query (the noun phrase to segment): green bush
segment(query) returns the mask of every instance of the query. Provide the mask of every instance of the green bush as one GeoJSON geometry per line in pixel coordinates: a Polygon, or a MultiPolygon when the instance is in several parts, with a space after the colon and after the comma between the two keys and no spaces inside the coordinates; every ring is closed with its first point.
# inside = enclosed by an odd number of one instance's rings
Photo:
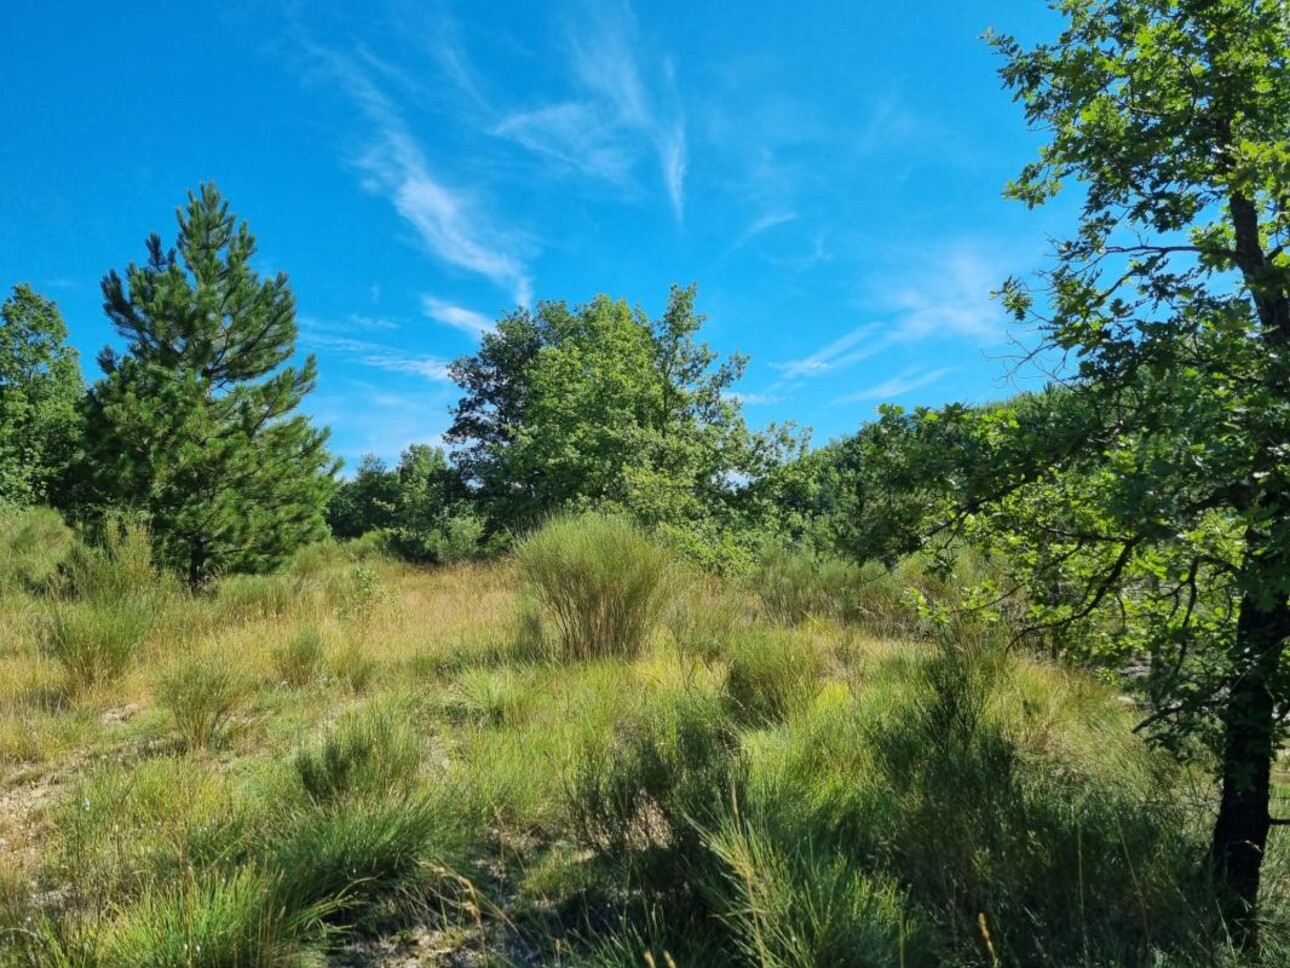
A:
{"type": "Polygon", "coordinates": [[[250,683],[232,658],[221,652],[210,651],[176,661],[158,677],[154,692],[160,705],[169,711],[189,748],[204,749],[216,743],[222,738],[228,722],[250,691],[250,683]]]}
{"type": "Polygon", "coordinates": [[[437,515],[432,523],[418,522],[414,524],[394,527],[389,534],[389,546],[394,553],[411,562],[434,564],[448,564],[475,559],[483,554],[482,541],[485,529],[483,520],[469,511],[453,514],[437,515]]]}
{"type": "Polygon", "coordinates": [[[324,644],[321,630],[315,625],[306,625],[287,643],[274,649],[272,655],[275,670],[280,680],[293,687],[302,687],[314,681],[320,671],[324,654],[324,644]]]}
{"type": "Polygon", "coordinates": [[[790,852],[768,834],[742,822],[735,812],[708,839],[708,845],[723,864],[723,879],[709,886],[713,906],[732,934],[747,963],[770,968],[814,968],[824,965],[840,968],[901,968],[944,964],[935,954],[926,921],[887,875],[862,872],[851,859],[807,843],[794,845],[790,852]]]}
{"type": "Polygon", "coordinates": [[[143,523],[128,518],[112,517],[103,523],[92,541],[77,540],[62,564],[55,582],[55,590],[64,595],[93,600],[112,601],[128,597],[151,597],[174,588],[173,578],[162,573],[155,565],[150,531],[143,523]]]}
{"type": "Polygon", "coordinates": [[[0,508],[0,593],[10,590],[36,591],[48,587],[54,580],[62,563],[70,551],[74,540],[73,532],[66,525],[58,512],[49,508],[32,508],[28,509],[0,508]]]}
{"type": "Polygon", "coordinates": [[[368,920],[378,919],[382,910],[413,899],[436,880],[428,862],[438,858],[436,835],[446,838],[447,825],[441,822],[438,810],[428,798],[419,797],[363,800],[325,806],[313,805],[288,812],[283,818],[281,831],[269,847],[268,864],[277,875],[280,894],[297,905],[328,903],[339,913],[368,920]]]}
{"type": "Polygon", "coordinates": [[[670,561],[668,553],[625,519],[594,513],[556,518],[520,543],[515,552],[520,569],[556,628],[560,658],[576,660],[611,655],[630,657],[636,655],[658,620],[664,600],[670,561]]]}
{"type": "Polygon", "coordinates": [[[407,723],[403,712],[389,705],[375,705],[346,714],[316,748],[300,751],[295,758],[296,773],[308,798],[317,804],[327,804],[356,796],[385,796],[392,793],[409,794],[414,787],[425,753],[423,740],[407,723]]]}
{"type": "Polygon", "coordinates": [[[696,890],[710,878],[713,858],[703,843],[702,830],[714,828],[740,787],[742,772],[735,734],[718,697],[686,692],[672,698],[660,697],[649,705],[642,716],[622,721],[609,742],[591,746],[572,769],[568,790],[568,809],[576,839],[606,864],[621,887],[643,892],[677,913],[702,913],[696,890]]]}
{"type": "Polygon", "coordinates": [[[66,675],[68,691],[75,693],[118,679],[135,660],[153,620],[153,611],[148,604],[130,596],[117,599],[54,604],[47,621],[44,638],[45,649],[62,667],[66,675]]]}
{"type": "Polygon", "coordinates": [[[228,873],[208,872],[176,879],[172,885],[147,894],[108,929],[99,966],[106,968],[287,968],[303,965],[307,941],[320,937],[321,918],[330,910],[326,904],[302,904],[269,877],[253,870],[243,869],[228,873]]]}
{"type": "Polygon", "coordinates": [[[729,663],[726,686],[726,695],[736,717],[744,722],[759,725],[779,722],[808,702],[817,689],[824,672],[823,657],[816,643],[795,637],[791,633],[750,630],[732,637],[727,646],[729,663]]]}

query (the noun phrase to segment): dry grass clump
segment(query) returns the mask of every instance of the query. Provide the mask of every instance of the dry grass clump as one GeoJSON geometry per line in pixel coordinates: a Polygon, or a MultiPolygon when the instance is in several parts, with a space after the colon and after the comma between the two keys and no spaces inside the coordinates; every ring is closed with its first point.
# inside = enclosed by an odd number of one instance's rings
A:
{"type": "Polygon", "coordinates": [[[222,651],[210,649],[175,661],[158,676],[154,691],[158,704],[169,712],[189,749],[206,749],[222,740],[232,718],[248,696],[252,687],[250,679],[238,664],[235,658],[222,651]]]}
{"type": "Polygon", "coordinates": [[[566,660],[580,660],[609,655],[628,657],[638,654],[659,618],[663,607],[671,559],[667,551],[625,519],[597,513],[555,518],[518,545],[515,555],[521,573],[555,626],[557,655],[566,660]]]}

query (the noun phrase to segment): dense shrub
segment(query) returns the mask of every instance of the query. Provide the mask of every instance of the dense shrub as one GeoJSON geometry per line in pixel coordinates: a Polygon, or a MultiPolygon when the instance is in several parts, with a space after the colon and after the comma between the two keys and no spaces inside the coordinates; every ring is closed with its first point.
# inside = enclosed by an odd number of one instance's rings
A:
{"type": "Polygon", "coordinates": [[[222,652],[208,651],[177,660],[158,677],[155,690],[159,704],[169,711],[189,748],[203,749],[220,741],[229,720],[250,691],[250,682],[232,658],[222,652]]]}
{"type": "Polygon", "coordinates": [[[635,656],[660,617],[669,571],[669,555],[626,519],[594,513],[556,518],[520,543],[515,553],[522,573],[556,627],[560,657],[567,659],[583,659],[606,655],[635,656]]]}
{"type": "Polygon", "coordinates": [[[153,619],[153,610],[148,604],[131,596],[113,600],[60,603],[53,605],[45,630],[44,644],[47,651],[64,669],[68,691],[75,693],[119,678],[136,659],[153,619]]]}
{"type": "Polygon", "coordinates": [[[356,796],[383,796],[393,793],[408,794],[413,787],[424,756],[424,742],[408,724],[400,710],[387,705],[375,705],[346,714],[315,748],[300,751],[295,758],[295,770],[304,791],[309,799],[318,804],[326,804],[356,796]]]}
{"type": "Polygon", "coordinates": [[[761,725],[781,721],[792,712],[806,705],[813,695],[824,672],[824,660],[817,643],[783,632],[750,630],[732,637],[727,644],[729,666],[725,693],[736,718],[746,723],[761,725]]]}
{"type": "Polygon", "coordinates": [[[71,549],[74,538],[72,531],[66,526],[58,512],[48,508],[34,508],[22,510],[11,508],[0,508],[0,592],[23,590],[35,591],[49,586],[54,579],[62,562],[71,549]]]}
{"type": "Polygon", "coordinates": [[[595,852],[621,885],[643,892],[678,914],[697,914],[703,910],[697,890],[712,877],[713,855],[704,847],[702,831],[714,827],[737,794],[743,774],[735,734],[718,697],[694,692],[652,701],[642,715],[621,721],[610,741],[592,745],[572,770],[567,804],[578,841],[595,852]]]}

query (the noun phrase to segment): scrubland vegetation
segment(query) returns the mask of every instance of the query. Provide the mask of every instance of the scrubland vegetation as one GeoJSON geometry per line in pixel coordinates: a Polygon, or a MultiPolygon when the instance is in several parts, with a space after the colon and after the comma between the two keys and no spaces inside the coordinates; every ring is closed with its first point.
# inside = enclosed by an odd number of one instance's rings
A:
{"type": "MultiPolygon", "coordinates": [[[[703,575],[619,518],[596,516],[556,520],[500,561],[426,570],[391,560],[363,543],[307,545],[280,575],[229,578],[195,594],[149,564],[146,531],[120,527],[105,547],[85,547],[48,511],[5,516],[0,721],[3,958],[15,965],[209,965],[394,964],[415,956],[427,964],[702,965],[1236,964],[1202,867],[1214,796],[1207,771],[1149,747],[1130,730],[1139,716],[1120,693],[1080,671],[1012,650],[999,624],[938,625],[926,604],[956,587],[911,563],[898,574],[781,552],[741,579],[703,575]]],[[[1263,950],[1269,960],[1290,955],[1290,858],[1279,845],[1266,861],[1263,950]]]]}
{"type": "Polygon", "coordinates": [[[909,411],[886,405],[853,435],[816,449],[797,426],[748,427],[735,389],[747,360],[701,343],[696,287],[673,286],[658,318],[608,297],[516,308],[446,369],[462,390],[441,449],[411,445],[393,468],[369,455],[348,478],[302,405],[318,376],[313,356],[296,362],[295,300],[285,275],[259,276],[254,238],[209,182],[180,209],[174,249],[150,236],[147,261],[102,277],[105,308],[118,336],[87,389],[58,307],[23,284],[0,307],[0,965],[61,968],[382,964],[628,966],[1245,965],[1290,963],[1290,846],[1285,743],[1290,727],[1290,168],[1290,22],[1276,0],[1062,2],[1067,29],[1049,46],[990,35],[1005,81],[1046,144],[1005,193],[1033,207],[1076,182],[1080,221],[1033,283],[1006,279],[999,294],[1053,381],[1004,401],[909,411]]]}

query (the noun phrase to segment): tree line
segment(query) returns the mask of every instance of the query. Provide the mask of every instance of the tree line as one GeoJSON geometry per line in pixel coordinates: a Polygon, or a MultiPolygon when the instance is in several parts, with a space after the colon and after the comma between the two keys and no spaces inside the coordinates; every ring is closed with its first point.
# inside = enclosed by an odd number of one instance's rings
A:
{"type": "Polygon", "coordinates": [[[1004,282],[1002,303],[1034,336],[1033,360],[1052,368],[1049,388],[988,405],[912,410],[888,407],[856,434],[814,451],[795,427],[748,428],[733,390],[746,362],[738,355],[722,360],[700,340],[694,288],[674,288],[659,319],[603,296],[579,307],[553,301],[506,315],[450,372],[463,391],[446,438],[453,452],[413,446],[394,469],[370,458],[342,483],[322,431],[297,412],[317,375],[312,357],[294,367],[294,301],[284,276],[264,281],[249,266],[255,242],[212,186],[202,186],[182,211],[174,250],[150,238],[147,263],[104,278],[105,307],[127,349],[100,355],[101,379],[86,392],[54,304],[21,285],[4,305],[0,342],[0,501],[52,503],[89,525],[119,507],[146,517],[165,560],[196,585],[223,571],[270,569],[305,540],[381,530],[400,554],[426,562],[488,552],[559,508],[607,509],[635,518],[705,565],[738,569],[766,539],[862,560],[894,561],[916,549],[952,567],[954,552],[968,543],[999,566],[965,601],[982,612],[1010,604],[1020,640],[1122,673],[1147,709],[1141,730],[1183,753],[1212,755],[1218,788],[1209,863],[1235,936],[1256,945],[1261,862],[1274,827],[1272,774],[1290,725],[1290,52],[1290,18],[1276,0],[1060,0],[1066,27],[1055,42],[1028,47],[1005,35],[991,35],[1004,81],[1046,143],[1005,193],[1032,208],[1072,186],[1081,205],[1077,223],[1036,279],[1004,282]]]}

